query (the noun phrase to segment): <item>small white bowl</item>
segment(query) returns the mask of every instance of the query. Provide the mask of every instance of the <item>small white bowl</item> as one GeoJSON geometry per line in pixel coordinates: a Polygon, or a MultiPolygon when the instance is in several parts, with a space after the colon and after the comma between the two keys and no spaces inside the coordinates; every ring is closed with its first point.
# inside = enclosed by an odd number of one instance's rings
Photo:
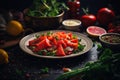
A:
{"type": "Polygon", "coordinates": [[[80,28],[81,22],[80,20],[74,19],[66,19],[68,20],[64,20],[62,23],[62,25],[63,25],[65,29],[72,30],[78,30],[80,28]]]}

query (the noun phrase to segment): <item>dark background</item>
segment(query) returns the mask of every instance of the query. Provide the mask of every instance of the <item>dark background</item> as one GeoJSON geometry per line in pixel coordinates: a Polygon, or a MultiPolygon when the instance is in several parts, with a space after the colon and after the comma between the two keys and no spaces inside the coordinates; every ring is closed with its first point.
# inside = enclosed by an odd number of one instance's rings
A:
{"type": "MultiPolygon", "coordinates": [[[[80,10],[81,8],[85,8],[88,7],[90,11],[90,13],[96,13],[98,9],[100,9],[102,7],[108,7],[114,10],[117,15],[119,15],[120,13],[120,8],[119,10],[120,5],[119,7],[120,3],[120,0],[80,0],[81,4],[80,10]]],[[[12,9],[20,11],[24,11],[23,10],[31,5],[33,0],[0,0],[0,8],[8,10],[12,9]]],[[[66,2],[69,0],[59,0],[57,1],[62,1],[66,2]]]]}
{"type": "MultiPolygon", "coordinates": [[[[78,68],[82,66],[87,62],[89,61],[93,61],[97,59],[98,55],[99,52],[95,49],[97,49],[97,45],[94,44],[94,46],[86,55],[80,56],[77,57],[58,61],[59,60],[54,61],[54,60],[39,59],[35,57],[31,56],[29,56],[22,51],[19,47],[20,46],[16,45],[12,47],[6,49],[10,58],[9,59],[10,63],[6,65],[0,66],[0,80],[51,80],[51,78],[55,78],[53,80],[62,73],[61,69],[64,67],[68,67],[72,69],[78,68]],[[45,68],[47,66],[49,68],[50,72],[50,76],[47,76],[41,75],[41,69],[45,68]]],[[[116,14],[116,15],[120,15],[120,10],[119,8],[120,0],[80,0],[81,4],[81,5],[80,9],[88,7],[90,11],[90,13],[96,14],[97,10],[103,7],[108,7],[114,10],[116,14]]],[[[18,11],[22,11],[26,8],[32,5],[32,1],[34,0],[0,0],[0,8],[6,10],[13,10],[13,9],[18,11]]],[[[63,1],[67,2],[67,0],[60,0],[58,1],[63,1]]],[[[81,14],[83,14],[82,10],[81,9],[81,14]]]]}

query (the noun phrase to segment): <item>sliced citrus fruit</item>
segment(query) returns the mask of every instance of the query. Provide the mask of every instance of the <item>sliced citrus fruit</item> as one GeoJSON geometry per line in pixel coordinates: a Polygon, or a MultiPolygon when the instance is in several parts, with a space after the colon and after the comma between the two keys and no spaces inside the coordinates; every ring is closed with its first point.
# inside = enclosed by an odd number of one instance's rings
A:
{"type": "Polygon", "coordinates": [[[91,36],[97,37],[107,32],[106,31],[104,28],[103,28],[96,26],[89,26],[86,31],[87,31],[87,33],[91,36]]]}
{"type": "Polygon", "coordinates": [[[9,62],[8,58],[8,54],[7,53],[4,49],[0,49],[0,64],[7,63],[9,62]]]}
{"type": "Polygon", "coordinates": [[[9,22],[8,23],[6,30],[7,31],[9,35],[16,36],[20,34],[22,31],[23,33],[24,28],[23,30],[23,26],[19,21],[13,20],[12,20],[9,22]]]}

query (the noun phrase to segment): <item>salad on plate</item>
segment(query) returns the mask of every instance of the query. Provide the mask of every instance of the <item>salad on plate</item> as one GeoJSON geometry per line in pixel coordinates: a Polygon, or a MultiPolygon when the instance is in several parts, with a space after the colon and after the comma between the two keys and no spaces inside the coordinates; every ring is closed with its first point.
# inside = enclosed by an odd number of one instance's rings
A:
{"type": "Polygon", "coordinates": [[[28,46],[26,46],[36,54],[46,56],[64,56],[73,54],[77,54],[79,52],[83,51],[83,50],[86,45],[80,43],[81,41],[81,39],[77,36],[74,34],[71,33],[73,32],[69,32],[67,33],[62,31],[56,32],[49,31],[40,35],[36,34],[34,39],[28,41],[28,46]]]}

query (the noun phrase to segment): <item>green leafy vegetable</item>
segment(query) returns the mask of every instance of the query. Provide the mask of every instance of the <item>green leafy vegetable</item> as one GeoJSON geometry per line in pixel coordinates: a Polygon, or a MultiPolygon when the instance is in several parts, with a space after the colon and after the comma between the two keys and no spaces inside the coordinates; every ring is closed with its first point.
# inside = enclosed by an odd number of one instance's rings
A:
{"type": "Polygon", "coordinates": [[[60,2],[59,2],[56,0],[33,0],[33,5],[30,7],[28,12],[27,15],[31,16],[44,17],[49,17],[59,15],[61,10],[65,10],[66,9],[67,11],[68,7],[64,4],[66,3],[60,2]]]}

